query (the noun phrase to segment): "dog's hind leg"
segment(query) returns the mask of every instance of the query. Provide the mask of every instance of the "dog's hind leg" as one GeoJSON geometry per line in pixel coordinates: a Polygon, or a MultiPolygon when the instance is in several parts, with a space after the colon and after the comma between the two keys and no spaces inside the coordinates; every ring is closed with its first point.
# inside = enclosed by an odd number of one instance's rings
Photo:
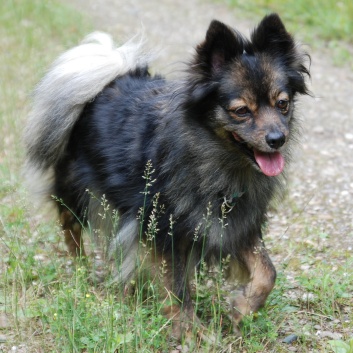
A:
{"type": "Polygon", "coordinates": [[[78,191],[79,189],[72,186],[78,182],[75,179],[72,171],[74,168],[73,162],[67,157],[59,162],[54,171],[55,175],[53,193],[54,194],[58,211],[59,219],[60,224],[63,230],[65,242],[70,255],[74,257],[85,256],[85,252],[83,247],[82,232],[82,224],[79,218],[82,216],[82,209],[78,204],[77,200],[79,200],[82,193],[78,191]]]}
{"type": "Polygon", "coordinates": [[[239,276],[239,267],[242,271],[242,283],[247,282],[236,291],[236,296],[231,299],[231,316],[234,326],[234,330],[238,332],[238,327],[244,315],[246,315],[257,311],[262,307],[263,307],[268,296],[274,287],[276,276],[276,271],[261,240],[259,239],[258,243],[252,250],[242,254],[242,261],[244,265],[240,267],[238,263],[233,262],[229,265],[232,272],[232,266],[236,268],[239,276]],[[244,282],[244,277],[248,279],[244,282]]]}
{"type": "Polygon", "coordinates": [[[82,227],[80,223],[73,214],[70,210],[60,207],[59,209],[60,217],[60,221],[64,234],[65,242],[67,246],[69,253],[74,257],[81,256],[85,256],[85,253],[82,238],[82,227]]]}

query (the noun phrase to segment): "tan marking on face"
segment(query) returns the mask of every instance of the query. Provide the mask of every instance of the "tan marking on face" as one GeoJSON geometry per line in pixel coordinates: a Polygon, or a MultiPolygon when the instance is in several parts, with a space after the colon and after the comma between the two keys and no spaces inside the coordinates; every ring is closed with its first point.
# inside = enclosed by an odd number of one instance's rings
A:
{"type": "Polygon", "coordinates": [[[260,109],[258,116],[254,120],[256,127],[248,137],[249,141],[254,147],[259,149],[263,151],[271,151],[271,149],[268,145],[266,141],[266,136],[273,126],[277,131],[281,131],[286,138],[289,134],[289,130],[287,126],[281,122],[280,115],[274,108],[270,107],[260,109]]]}
{"type": "Polygon", "coordinates": [[[240,108],[242,107],[246,107],[253,113],[257,111],[257,109],[258,109],[254,99],[252,99],[251,95],[246,92],[244,92],[244,98],[237,98],[231,101],[228,109],[232,115],[236,115],[235,111],[240,108]]]}
{"type": "Polygon", "coordinates": [[[288,100],[289,102],[289,97],[287,93],[286,92],[282,92],[278,95],[277,100],[288,100]]]}
{"type": "Polygon", "coordinates": [[[255,116],[255,123],[257,127],[261,130],[266,130],[266,127],[270,125],[276,125],[278,124],[280,120],[277,112],[271,107],[266,106],[260,109],[255,116]]]}
{"type": "Polygon", "coordinates": [[[233,100],[232,100],[229,105],[229,110],[233,110],[233,111],[239,108],[247,105],[245,101],[241,98],[237,98],[233,100]]]}
{"type": "Polygon", "coordinates": [[[283,79],[283,77],[285,74],[283,70],[278,66],[274,65],[273,60],[270,56],[264,55],[263,56],[261,62],[261,67],[264,73],[265,73],[265,77],[269,86],[270,87],[283,79]]]}
{"type": "Polygon", "coordinates": [[[270,104],[272,107],[275,107],[277,102],[280,100],[283,100],[290,101],[288,94],[285,92],[278,92],[278,90],[274,89],[276,90],[272,90],[269,94],[269,98],[270,104]]]}

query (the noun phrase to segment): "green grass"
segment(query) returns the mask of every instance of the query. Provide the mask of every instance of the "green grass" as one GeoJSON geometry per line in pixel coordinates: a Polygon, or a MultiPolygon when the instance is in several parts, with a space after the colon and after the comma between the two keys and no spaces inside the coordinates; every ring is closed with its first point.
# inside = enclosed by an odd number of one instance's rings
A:
{"type": "Polygon", "coordinates": [[[169,327],[167,320],[160,312],[160,302],[148,298],[153,298],[153,290],[151,282],[146,294],[147,300],[143,300],[137,295],[123,299],[123,295],[118,295],[119,290],[115,288],[100,290],[91,284],[86,266],[76,265],[72,275],[68,277],[63,274],[61,278],[66,278],[55,286],[49,286],[48,299],[40,309],[39,315],[54,337],[55,345],[60,352],[80,352],[84,350],[88,352],[114,352],[119,348],[119,352],[156,351],[160,349],[168,349],[169,343],[163,334],[169,327]]]}
{"type": "MultiPolygon", "coordinates": [[[[0,119],[0,244],[0,351],[9,352],[13,346],[24,346],[27,352],[169,352],[180,343],[170,338],[170,323],[161,313],[162,304],[159,300],[158,281],[150,280],[132,295],[124,298],[119,288],[95,284],[90,275],[91,264],[87,261],[74,262],[66,255],[60,230],[54,222],[33,213],[21,180],[21,169],[24,154],[21,140],[22,130],[29,107],[29,94],[52,60],[66,48],[78,42],[90,29],[88,22],[71,9],[53,1],[2,0],[0,4],[0,38],[1,54],[0,77],[1,82],[0,119]]],[[[200,342],[194,335],[189,352],[288,352],[288,346],[281,341],[292,332],[299,337],[293,344],[301,352],[336,352],[339,346],[348,347],[352,338],[353,306],[352,298],[353,286],[352,261],[347,250],[323,249],[290,240],[269,239],[268,244],[274,256],[283,253],[283,248],[296,255],[289,256],[278,268],[279,278],[264,310],[244,319],[243,338],[233,336],[227,314],[226,292],[219,274],[209,273],[206,268],[200,272],[195,289],[195,304],[201,320],[218,339],[216,345],[200,342]],[[316,327],[321,327],[321,331],[334,331],[342,334],[342,340],[318,339],[316,327]],[[302,271],[302,265],[307,265],[308,270],[302,271]]],[[[302,216],[294,217],[302,210],[287,200],[284,208],[293,209],[293,219],[305,234],[305,238],[316,240],[331,236],[317,229],[302,216]]],[[[299,7],[296,3],[281,10],[290,21],[299,7]]],[[[321,28],[314,31],[324,39],[340,40],[346,37],[325,37],[321,28]]],[[[317,24],[308,24],[316,28],[317,24]]]]}
{"type": "Polygon", "coordinates": [[[252,0],[248,1],[240,0],[228,0],[230,5],[260,15],[271,12],[278,12],[284,21],[290,23],[291,27],[312,36],[319,36],[323,39],[328,40],[342,40],[353,43],[352,33],[353,31],[353,24],[352,20],[353,12],[353,2],[349,0],[336,1],[334,0],[289,0],[285,1],[277,0],[252,0]],[[309,33],[305,29],[310,29],[309,33]]]}
{"type": "Polygon", "coordinates": [[[19,142],[25,117],[28,112],[28,98],[34,86],[42,75],[51,61],[65,48],[77,42],[89,28],[80,16],[62,5],[58,5],[55,1],[31,0],[1,0],[0,5],[0,38],[1,54],[0,77],[0,93],[2,101],[0,107],[0,135],[5,138],[0,138],[0,159],[1,163],[0,178],[6,182],[1,184],[1,189],[7,187],[18,179],[18,169],[22,161],[23,149],[19,142]]]}
{"type": "Polygon", "coordinates": [[[277,12],[281,17],[290,31],[294,33],[305,42],[316,48],[327,48],[328,55],[332,56],[335,63],[340,65],[347,64],[353,67],[353,61],[352,56],[353,50],[352,46],[353,42],[353,2],[350,0],[337,1],[333,0],[288,0],[284,1],[278,0],[226,0],[230,6],[240,10],[241,14],[245,11],[246,16],[250,18],[254,21],[254,16],[258,19],[267,14],[273,12],[277,12]]]}

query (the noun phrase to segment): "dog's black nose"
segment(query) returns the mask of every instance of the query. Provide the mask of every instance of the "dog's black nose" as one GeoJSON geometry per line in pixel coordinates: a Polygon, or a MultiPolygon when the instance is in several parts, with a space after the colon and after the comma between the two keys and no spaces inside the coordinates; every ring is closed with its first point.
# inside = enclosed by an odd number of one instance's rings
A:
{"type": "Polygon", "coordinates": [[[266,141],[269,146],[274,149],[277,149],[281,147],[285,142],[285,136],[282,132],[278,131],[274,131],[276,132],[271,132],[267,135],[266,136],[266,141]]]}

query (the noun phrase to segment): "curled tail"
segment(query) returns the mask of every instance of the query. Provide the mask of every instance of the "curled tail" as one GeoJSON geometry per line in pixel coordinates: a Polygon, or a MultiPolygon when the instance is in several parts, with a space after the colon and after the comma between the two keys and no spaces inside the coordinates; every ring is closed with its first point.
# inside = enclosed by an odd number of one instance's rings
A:
{"type": "Polygon", "coordinates": [[[27,152],[26,173],[38,176],[43,180],[35,180],[43,183],[47,173],[64,154],[73,128],[85,105],[94,98],[103,88],[117,77],[123,75],[137,67],[146,65],[146,58],[142,53],[142,42],[129,41],[121,47],[115,48],[111,37],[105,33],[97,32],[86,37],[82,44],[62,54],[54,63],[37,87],[34,93],[33,106],[24,135],[27,152]]]}

